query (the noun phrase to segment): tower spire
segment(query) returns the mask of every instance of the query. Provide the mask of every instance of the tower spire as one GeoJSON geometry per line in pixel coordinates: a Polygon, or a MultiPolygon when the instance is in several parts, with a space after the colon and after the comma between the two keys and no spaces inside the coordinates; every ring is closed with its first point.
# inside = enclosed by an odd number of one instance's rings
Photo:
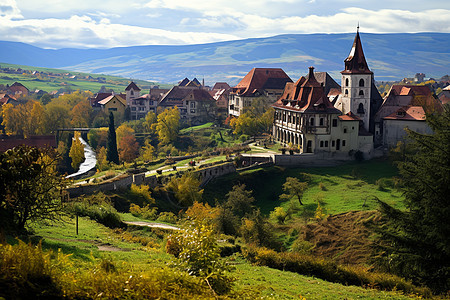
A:
{"type": "Polygon", "coordinates": [[[350,73],[359,74],[372,74],[369,68],[365,58],[359,33],[359,23],[358,21],[357,32],[350,53],[346,59],[344,60],[345,64],[345,70],[340,73],[352,74],[350,73]]]}

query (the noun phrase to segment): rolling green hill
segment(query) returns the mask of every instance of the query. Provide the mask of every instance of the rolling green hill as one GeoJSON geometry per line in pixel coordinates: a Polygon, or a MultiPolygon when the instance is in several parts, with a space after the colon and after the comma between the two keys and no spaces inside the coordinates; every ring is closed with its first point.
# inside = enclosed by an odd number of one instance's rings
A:
{"type": "MultiPolygon", "coordinates": [[[[61,89],[69,90],[79,90],[84,91],[89,90],[95,94],[103,86],[107,89],[112,89],[118,93],[123,92],[131,80],[123,77],[100,74],[96,74],[80,72],[75,72],[66,70],[10,64],[4,63],[0,63],[0,84],[6,85],[10,85],[17,81],[21,83],[31,91],[38,89],[48,92],[61,89]],[[16,69],[21,69],[23,72],[17,72],[16,69]],[[33,75],[34,71],[40,72],[33,75]]],[[[153,85],[158,85],[157,83],[143,80],[138,80],[132,79],[144,92],[153,85]]],[[[165,88],[171,85],[159,85],[165,88]]]]}

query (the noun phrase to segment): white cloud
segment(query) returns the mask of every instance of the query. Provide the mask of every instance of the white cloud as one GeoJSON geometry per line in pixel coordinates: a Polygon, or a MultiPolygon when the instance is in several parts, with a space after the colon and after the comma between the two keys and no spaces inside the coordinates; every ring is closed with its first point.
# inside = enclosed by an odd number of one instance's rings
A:
{"type": "Polygon", "coordinates": [[[4,40],[25,42],[36,45],[52,48],[74,47],[78,48],[91,47],[109,47],[139,45],[160,44],[193,44],[235,39],[238,37],[227,34],[221,34],[205,32],[174,32],[160,29],[148,28],[118,24],[110,24],[109,20],[102,19],[99,23],[88,16],[73,16],[68,19],[18,20],[12,20],[5,18],[0,18],[0,35],[4,40]]]}
{"type": "MultiPolygon", "coordinates": [[[[360,5],[353,0],[338,0],[330,2],[323,0],[192,0],[188,1],[174,0],[111,0],[105,1],[77,0],[76,2],[63,0],[19,0],[1,0],[0,9],[0,40],[19,41],[50,48],[73,47],[107,47],[154,44],[185,44],[204,43],[243,38],[268,36],[290,33],[331,33],[354,32],[359,21],[362,32],[380,33],[399,32],[450,32],[450,9],[431,9],[420,11],[414,11],[403,9],[380,9],[353,7],[339,8],[349,4],[360,5]],[[43,6],[48,7],[44,15],[39,15],[43,6]]],[[[403,1],[391,0],[388,7],[404,7],[403,1]]],[[[417,9],[422,2],[411,1],[410,7],[417,9]]],[[[427,6],[438,7],[435,0],[427,0],[427,6]]],[[[380,7],[384,0],[379,0],[380,7]]]]}
{"type": "Polygon", "coordinates": [[[23,17],[15,1],[16,0],[2,0],[2,3],[0,3],[0,17],[11,19],[18,19],[23,18],[23,17]]]}

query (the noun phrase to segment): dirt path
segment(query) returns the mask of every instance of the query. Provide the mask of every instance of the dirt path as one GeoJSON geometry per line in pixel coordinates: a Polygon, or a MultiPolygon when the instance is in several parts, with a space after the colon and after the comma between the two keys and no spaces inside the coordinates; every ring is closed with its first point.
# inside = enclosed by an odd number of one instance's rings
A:
{"type": "Polygon", "coordinates": [[[145,227],[156,228],[172,230],[180,230],[180,228],[176,226],[160,223],[154,223],[139,221],[133,221],[129,222],[123,222],[129,225],[141,226],[145,227]]]}

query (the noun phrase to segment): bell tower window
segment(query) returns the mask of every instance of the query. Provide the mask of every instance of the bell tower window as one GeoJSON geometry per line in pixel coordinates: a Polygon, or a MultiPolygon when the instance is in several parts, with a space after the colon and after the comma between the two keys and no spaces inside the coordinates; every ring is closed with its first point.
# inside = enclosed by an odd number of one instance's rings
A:
{"type": "Polygon", "coordinates": [[[348,89],[345,89],[345,95],[348,95],[348,89]]]}
{"type": "Polygon", "coordinates": [[[364,114],[364,108],[363,103],[360,103],[358,107],[357,112],[359,114],[364,114]]]}
{"type": "Polygon", "coordinates": [[[359,96],[364,96],[364,91],[362,90],[359,91],[359,96]]]}
{"type": "Polygon", "coordinates": [[[349,80],[347,77],[345,80],[345,86],[348,87],[349,85],[349,80]]]}

